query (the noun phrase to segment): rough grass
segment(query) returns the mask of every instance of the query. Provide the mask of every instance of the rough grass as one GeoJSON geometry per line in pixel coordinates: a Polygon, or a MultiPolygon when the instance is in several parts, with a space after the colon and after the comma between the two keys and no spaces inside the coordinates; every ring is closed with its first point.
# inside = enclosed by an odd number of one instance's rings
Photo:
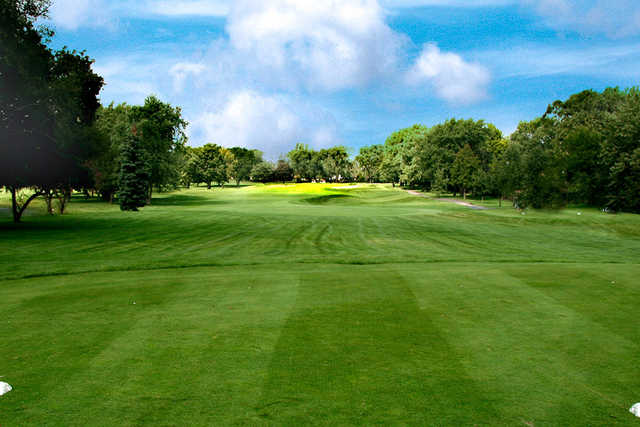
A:
{"type": "Polygon", "coordinates": [[[309,184],[190,190],[162,195],[140,213],[124,213],[103,203],[73,199],[67,215],[49,217],[37,203],[21,225],[11,224],[6,196],[0,200],[0,363],[0,380],[11,383],[15,390],[0,398],[0,426],[18,425],[407,424],[452,425],[633,425],[637,422],[627,409],[640,399],[638,308],[640,304],[640,216],[610,215],[591,209],[517,212],[509,208],[475,211],[457,205],[412,196],[387,186],[363,185],[357,187],[309,184]]]}

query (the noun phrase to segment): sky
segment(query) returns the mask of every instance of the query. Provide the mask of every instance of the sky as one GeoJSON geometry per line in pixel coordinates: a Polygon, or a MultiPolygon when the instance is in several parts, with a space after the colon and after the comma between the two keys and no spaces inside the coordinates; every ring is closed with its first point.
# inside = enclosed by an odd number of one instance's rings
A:
{"type": "Polygon", "coordinates": [[[84,50],[95,60],[94,69],[107,82],[100,96],[102,104],[116,103],[141,104],[150,94],[181,108],[188,123],[189,145],[200,146],[206,143],[260,149],[270,160],[286,154],[299,141],[317,149],[337,145],[347,146],[354,155],[361,146],[384,143],[390,132],[419,123],[430,127],[451,118],[471,118],[493,123],[507,136],[522,122],[542,115],[549,103],[586,89],[602,90],[610,85],[625,88],[640,84],[640,1],[636,0],[142,0],[53,0],[49,24],[56,32],[51,46],[84,50]]]}

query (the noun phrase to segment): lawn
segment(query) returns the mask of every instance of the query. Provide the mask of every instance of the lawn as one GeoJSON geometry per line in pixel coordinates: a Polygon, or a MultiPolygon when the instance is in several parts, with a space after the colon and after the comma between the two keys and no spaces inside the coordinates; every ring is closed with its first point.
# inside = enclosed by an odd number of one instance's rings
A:
{"type": "Polygon", "coordinates": [[[11,223],[7,194],[0,195],[0,376],[15,389],[0,399],[0,425],[168,425],[261,424],[562,425],[640,425],[640,421],[627,411],[640,397],[640,215],[606,214],[590,208],[520,212],[488,202],[493,209],[482,211],[412,195],[390,186],[301,184],[192,189],[161,195],[139,213],[121,212],[117,207],[76,196],[65,216],[48,216],[37,202],[18,226],[11,223]]]}

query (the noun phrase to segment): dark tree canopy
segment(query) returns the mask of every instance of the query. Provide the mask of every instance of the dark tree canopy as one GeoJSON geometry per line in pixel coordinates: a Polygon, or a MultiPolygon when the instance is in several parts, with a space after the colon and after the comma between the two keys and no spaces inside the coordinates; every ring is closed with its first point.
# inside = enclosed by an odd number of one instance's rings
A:
{"type": "MultiPolygon", "coordinates": [[[[90,128],[99,104],[97,96],[103,85],[103,79],[91,70],[92,62],[86,55],[65,49],[53,53],[46,45],[47,38],[53,35],[51,31],[35,28],[35,19],[46,15],[49,2],[32,0],[14,1],[0,0],[0,90],[0,185],[9,188],[12,193],[27,187],[35,188],[35,195],[47,193],[53,190],[69,192],[70,188],[86,186],[89,182],[89,175],[84,164],[91,152],[90,145],[87,141],[91,136],[90,128]]],[[[18,207],[13,197],[14,221],[19,221],[26,204],[18,207]]]]}

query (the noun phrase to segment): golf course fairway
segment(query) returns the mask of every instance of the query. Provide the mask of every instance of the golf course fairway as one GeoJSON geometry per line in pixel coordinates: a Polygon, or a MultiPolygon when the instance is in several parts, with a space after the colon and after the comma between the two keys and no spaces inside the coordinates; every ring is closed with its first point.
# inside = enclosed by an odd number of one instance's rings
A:
{"type": "Polygon", "coordinates": [[[0,426],[35,425],[373,425],[640,425],[628,409],[640,399],[640,215],[608,214],[589,208],[521,212],[491,199],[483,211],[415,195],[389,185],[289,184],[190,189],[156,195],[152,204],[138,212],[121,212],[118,206],[74,196],[66,215],[47,216],[38,201],[17,226],[11,222],[7,193],[0,195],[0,379],[14,388],[0,399],[0,426]]]}

